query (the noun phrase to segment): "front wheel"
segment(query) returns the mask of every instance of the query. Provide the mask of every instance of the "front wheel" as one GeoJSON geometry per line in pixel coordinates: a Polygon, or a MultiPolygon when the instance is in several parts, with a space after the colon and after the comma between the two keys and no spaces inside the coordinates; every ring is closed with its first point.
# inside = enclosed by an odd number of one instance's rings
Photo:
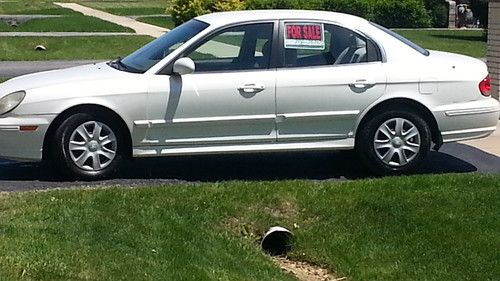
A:
{"type": "Polygon", "coordinates": [[[62,123],[56,132],[52,144],[52,159],[55,165],[68,175],[75,178],[87,180],[94,180],[106,178],[114,174],[120,167],[123,161],[123,154],[124,148],[123,137],[116,122],[103,116],[95,114],[79,113],[71,116],[62,123]]]}
{"type": "Polygon", "coordinates": [[[431,144],[431,135],[429,127],[424,119],[417,114],[411,111],[404,111],[394,110],[381,113],[369,119],[362,127],[357,142],[357,149],[364,163],[375,173],[384,175],[389,174],[398,174],[408,172],[414,170],[423,160],[429,151],[431,144]]]}

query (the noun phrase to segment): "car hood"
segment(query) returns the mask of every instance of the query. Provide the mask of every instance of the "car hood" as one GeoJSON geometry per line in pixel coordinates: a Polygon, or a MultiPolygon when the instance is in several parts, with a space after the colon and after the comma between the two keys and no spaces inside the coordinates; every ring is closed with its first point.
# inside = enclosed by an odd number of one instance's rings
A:
{"type": "Polygon", "coordinates": [[[33,89],[43,88],[49,86],[66,84],[82,82],[92,80],[102,80],[118,78],[122,78],[127,75],[132,75],[132,74],[115,69],[103,62],[64,69],[42,72],[20,76],[9,80],[1,84],[0,85],[0,97],[13,92],[20,91],[29,91],[33,89]]]}

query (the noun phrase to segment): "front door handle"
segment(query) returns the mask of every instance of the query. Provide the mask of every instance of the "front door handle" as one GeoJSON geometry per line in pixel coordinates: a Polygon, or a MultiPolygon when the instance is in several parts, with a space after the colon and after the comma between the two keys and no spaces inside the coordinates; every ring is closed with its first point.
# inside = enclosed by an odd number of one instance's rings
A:
{"type": "Polygon", "coordinates": [[[261,84],[245,84],[245,85],[238,87],[238,89],[239,91],[244,93],[253,94],[258,93],[264,90],[265,90],[265,86],[261,84]]]}

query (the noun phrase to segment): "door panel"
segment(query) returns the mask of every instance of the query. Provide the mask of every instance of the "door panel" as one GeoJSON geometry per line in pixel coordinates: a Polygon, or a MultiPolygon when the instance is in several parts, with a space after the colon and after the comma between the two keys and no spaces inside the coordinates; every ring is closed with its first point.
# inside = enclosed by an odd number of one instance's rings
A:
{"type": "Polygon", "coordinates": [[[200,44],[191,52],[185,55],[194,61],[196,69],[194,74],[180,76],[175,74],[168,76],[159,75],[152,78],[149,94],[149,122],[148,139],[144,141],[150,145],[202,145],[269,142],[275,142],[277,137],[275,121],[276,113],[276,70],[269,70],[274,28],[274,23],[256,23],[231,27],[219,32],[200,44]]]}
{"type": "Polygon", "coordinates": [[[277,70],[277,119],[278,141],[332,140],[353,137],[353,132],[356,121],[361,111],[380,97],[385,92],[386,77],[381,60],[380,53],[374,43],[355,32],[343,27],[332,24],[317,22],[291,21],[282,21],[280,25],[282,37],[281,41],[283,67],[277,70]]]}
{"type": "Polygon", "coordinates": [[[279,141],[285,141],[315,139],[335,139],[351,137],[359,114],[362,110],[375,101],[384,93],[386,80],[381,63],[369,63],[353,65],[307,68],[286,69],[278,70],[277,75],[277,123],[279,141]]]}
{"type": "Polygon", "coordinates": [[[162,145],[169,144],[173,145],[215,143],[267,142],[276,140],[275,121],[275,70],[231,73],[209,73],[180,76],[155,76],[150,84],[149,105],[149,120],[154,123],[150,126],[148,136],[149,144],[155,144],[162,145]],[[264,87],[259,93],[247,93],[237,88],[251,84],[258,84],[264,87]]]}

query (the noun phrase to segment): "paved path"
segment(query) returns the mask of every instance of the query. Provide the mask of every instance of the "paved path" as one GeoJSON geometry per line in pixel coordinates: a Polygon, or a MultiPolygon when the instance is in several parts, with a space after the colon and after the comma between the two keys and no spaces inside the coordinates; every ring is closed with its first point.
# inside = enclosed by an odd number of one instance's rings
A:
{"type": "Polygon", "coordinates": [[[0,61],[0,77],[10,78],[22,75],[27,74],[43,71],[65,68],[98,62],[103,60],[88,60],[66,61],[63,60],[59,61],[0,61]]]}
{"type": "Polygon", "coordinates": [[[128,32],[130,33],[120,32],[0,32],[0,37],[71,37],[94,36],[135,36],[141,34],[134,33],[128,32]]]}
{"type": "Polygon", "coordinates": [[[53,3],[56,5],[76,11],[88,16],[92,16],[110,22],[126,27],[133,29],[137,34],[143,35],[147,35],[155,37],[159,37],[170,30],[160,27],[137,21],[134,19],[128,17],[115,15],[102,11],[83,6],[75,3],[53,3]]]}

